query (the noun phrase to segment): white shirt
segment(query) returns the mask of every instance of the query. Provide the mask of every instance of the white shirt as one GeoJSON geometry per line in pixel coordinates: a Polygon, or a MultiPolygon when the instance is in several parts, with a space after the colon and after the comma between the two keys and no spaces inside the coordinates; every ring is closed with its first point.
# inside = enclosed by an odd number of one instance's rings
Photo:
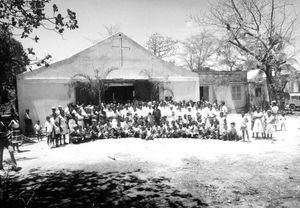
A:
{"type": "Polygon", "coordinates": [[[36,131],[40,131],[41,130],[41,126],[37,124],[35,124],[34,128],[36,131]]]}
{"type": "Polygon", "coordinates": [[[50,122],[46,121],[44,126],[47,133],[51,133],[53,130],[53,124],[50,122]]]}

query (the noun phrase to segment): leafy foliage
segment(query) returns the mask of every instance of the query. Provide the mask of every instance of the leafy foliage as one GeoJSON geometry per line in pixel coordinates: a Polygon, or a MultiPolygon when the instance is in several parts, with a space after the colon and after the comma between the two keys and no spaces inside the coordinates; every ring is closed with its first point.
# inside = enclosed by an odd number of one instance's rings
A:
{"type": "Polygon", "coordinates": [[[120,27],[117,25],[110,24],[108,25],[103,25],[104,28],[107,34],[107,36],[109,36],[114,35],[114,34],[119,32],[120,31],[120,27]]]}
{"type": "Polygon", "coordinates": [[[67,8],[65,16],[59,10],[56,4],[52,4],[51,7],[52,12],[48,12],[49,8],[50,0],[2,0],[0,3],[0,56],[0,68],[1,100],[1,104],[8,100],[9,95],[10,96],[9,100],[14,99],[16,83],[16,75],[25,71],[28,65],[30,70],[32,65],[43,66],[41,65],[48,66],[48,62],[52,55],[48,55],[41,59],[33,62],[27,57],[36,55],[33,48],[29,48],[25,51],[19,42],[12,38],[12,36],[19,36],[22,38],[29,38],[36,42],[39,42],[39,37],[32,35],[35,29],[42,28],[56,32],[61,35],[62,35],[65,29],[73,30],[78,28],[78,22],[76,18],[76,13],[67,8]]]}
{"type": "Polygon", "coordinates": [[[146,47],[156,56],[160,58],[164,58],[173,56],[174,55],[175,55],[177,49],[176,44],[179,42],[175,40],[174,40],[170,37],[166,37],[161,35],[157,33],[155,33],[151,35],[146,43],[146,47]]]}
{"type": "Polygon", "coordinates": [[[26,67],[29,63],[28,57],[20,42],[19,42],[13,38],[11,33],[0,29],[0,87],[0,105],[8,102],[14,100],[12,99],[15,95],[16,75],[25,71],[26,71],[26,67]]]}
{"type": "Polygon", "coordinates": [[[56,4],[52,4],[52,15],[48,15],[46,12],[46,7],[50,2],[50,0],[5,0],[0,2],[0,21],[2,29],[8,31],[21,31],[21,38],[25,38],[30,37],[36,42],[40,39],[37,36],[33,37],[30,36],[34,29],[41,27],[48,29],[53,30],[59,33],[63,33],[66,28],[72,30],[78,28],[78,22],[76,18],[76,13],[67,8],[67,15],[61,14],[56,4]]]}
{"type": "MultiPolygon", "coordinates": [[[[0,28],[5,31],[13,33],[14,36],[19,36],[22,38],[29,38],[36,42],[38,42],[40,38],[36,35],[32,35],[35,29],[42,28],[56,32],[61,35],[63,34],[66,29],[73,30],[78,28],[78,21],[76,18],[76,13],[69,9],[67,9],[65,16],[60,12],[56,4],[49,5],[51,0],[4,0],[0,2],[0,28]],[[47,12],[51,9],[53,12],[47,12]],[[50,5],[52,8],[49,8],[50,5]]],[[[52,55],[48,55],[40,60],[32,62],[31,65],[35,65],[39,66],[43,65],[48,66],[48,62],[52,55]]],[[[27,51],[28,55],[36,56],[32,48],[28,48],[27,51]]]]}
{"type": "Polygon", "coordinates": [[[93,71],[95,75],[92,77],[86,74],[81,73],[77,74],[74,75],[71,80],[71,87],[73,87],[78,88],[81,92],[86,93],[87,93],[91,100],[98,100],[98,103],[100,106],[102,97],[107,89],[108,85],[107,87],[105,80],[110,73],[118,69],[119,68],[112,67],[107,69],[101,68],[97,68],[93,71]]]}
{"type": "Polygon", "coordinates": [[[191,70],[197,72],[203,70],[208,66],[208,62],[213,55],[215,54],[216,48],[216,38],[211,34],[207,31],[204,31],[200,33],[192,36],[185,41],[183,43],[184,52],[183,56],[187,67],[191,70]]]}
{"type": "Polygon", "coordinates": [[[259,68],[265,72],[269,90],[269,95],[271,99],[279,99],[277,95],[281,93],[287,82],[279,82],[283,65],[288,64],[289,56],[286,49],[291,45],[297,16],[293,11],[293,5],[286,0],[282,1],[276,0],[219,0],[217,3],[212,5],[208,15],[203,19],[199,17],[194,17],[194,20],[201,24],[206,23],[214,26],[219,30],[226,41],[235,49],[239,56],[245,63],[250,60],[255,68],[259,68]]]}

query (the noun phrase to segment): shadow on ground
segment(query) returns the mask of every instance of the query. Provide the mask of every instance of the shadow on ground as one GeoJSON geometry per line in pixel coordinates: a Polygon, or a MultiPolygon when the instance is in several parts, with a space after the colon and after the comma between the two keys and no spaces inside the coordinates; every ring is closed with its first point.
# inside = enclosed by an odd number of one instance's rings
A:
{"type": "Polygon", "coordinates": [[[5,207],[17,207],[16,200],[21,192],[25,190],[25,196],[26,192],[30,196],[34,195],[28,207],[40,208],[43,207],[73,207],[71,208],[83,207],[87,208],[92,207],[114,207],[118,208],[141,207],[145,208],[174,207],[206,207],[207,204],[189,194],[181,192],[168,184],[169,179],[164,177],[141,179],[134,175],[135,172],[111,172],[100,174],[96,172],[74,171],[67,170],[42,172],[40,170],[34,169],[24,178],[17,176],[8,179],[4,184],[4,188],[14,200],[10,200],[5,207]]]}

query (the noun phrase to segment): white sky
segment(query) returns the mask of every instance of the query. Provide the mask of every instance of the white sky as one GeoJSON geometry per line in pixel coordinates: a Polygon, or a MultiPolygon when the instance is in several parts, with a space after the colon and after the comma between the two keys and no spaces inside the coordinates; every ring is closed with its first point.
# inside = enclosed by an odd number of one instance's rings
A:
{"type": "MultiPolygon", "coordinates": [[[[210,0],[53,0],[50,4],[56,3],[62,13],[68,8],[76,12],[79,23],[79,29],[72,31],[66,31],[63,38],[55,32],[44,30],[45,29],[34,32],[41,38],[37,44],[28,39],[22,39],[21,41],[26,48],[33,47],[39,58],[49,54],[53,55],[53,61],[57,61],[69,57],[78,52],[92,45],[89,39],[94,40],[100,40],[105,38],[105,31],[103,25],[119,25],[122,32],[136,41],[143,45],[152,33],[157,32],[163,35],[170,36],[175,39],[183,40],[193,33],[196,29],[187,21],[189,15],[195,15],[206,11],[210,0]]],[[[294,0],[297,8],[300,12],[300,0],[294,0]]],[[[298,39],[296,44],[300,47],[300,34],[296,34],[298,39]]],[[[297,57],[300,64],[300,56],[298,53],[297,57]]]]}

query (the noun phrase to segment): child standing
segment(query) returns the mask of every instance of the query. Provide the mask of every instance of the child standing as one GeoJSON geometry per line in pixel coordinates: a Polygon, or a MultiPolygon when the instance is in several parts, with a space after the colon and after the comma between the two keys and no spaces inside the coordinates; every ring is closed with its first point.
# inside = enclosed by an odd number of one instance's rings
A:
{"type": "Polygon", "coordinates": [[[247,141],[250,142],[249,138],[248,127],[248,123],[249,121],[247,117],[246,117],[244,112],[242,112],[241,115],[242,116],[241,121],[241,128],[243,140],[245,143],[246,139],[245,141],[245,136],[247,136],[247,141]]]}
{"type": "Polygon", "coordinates": [[[280,131],[286,131],[286,123],[285,125],[286,118],[284,113],[280,114],[279,113],[278,118],[279,122],[278,123],[280,127],[280,131]]]}
{"type": "Polygon", "coordinates": [[[42,141],[42,135],[41,130],[42,128],[40,124],[40,123],[39,119],[34,126],[35,132],[38,142],[41,141],[42,141]]]}
{"type": "Polygon", "coordinates": [[[221,110],[219,119],[218,124],[219,122],[219,139],[224,140],[225,140],[225,138],[227,131],[227,124],[226,117],[225,117],[223,112],[221,110]]]}
{"type": "Polygon", "coordinates": [[[263,117],[263,113],[261,112],[259,108],[257,108],[255,112],[253,114],[254,123],[253,126],[253,133],[255,133],[256,137],[256,139],[258,139],[258,135],[261,134],[263,138],[263,125],[262,121],[263,117]]]}
{"type": "Polygon", "coordinates": [[[47,139],[47,143],[49,146],[52,141],[53,135],[53,125],[51,121],[50,120],[50,116],[48,116],[46,117],[45,126],[44,124],[47,139]]]}

